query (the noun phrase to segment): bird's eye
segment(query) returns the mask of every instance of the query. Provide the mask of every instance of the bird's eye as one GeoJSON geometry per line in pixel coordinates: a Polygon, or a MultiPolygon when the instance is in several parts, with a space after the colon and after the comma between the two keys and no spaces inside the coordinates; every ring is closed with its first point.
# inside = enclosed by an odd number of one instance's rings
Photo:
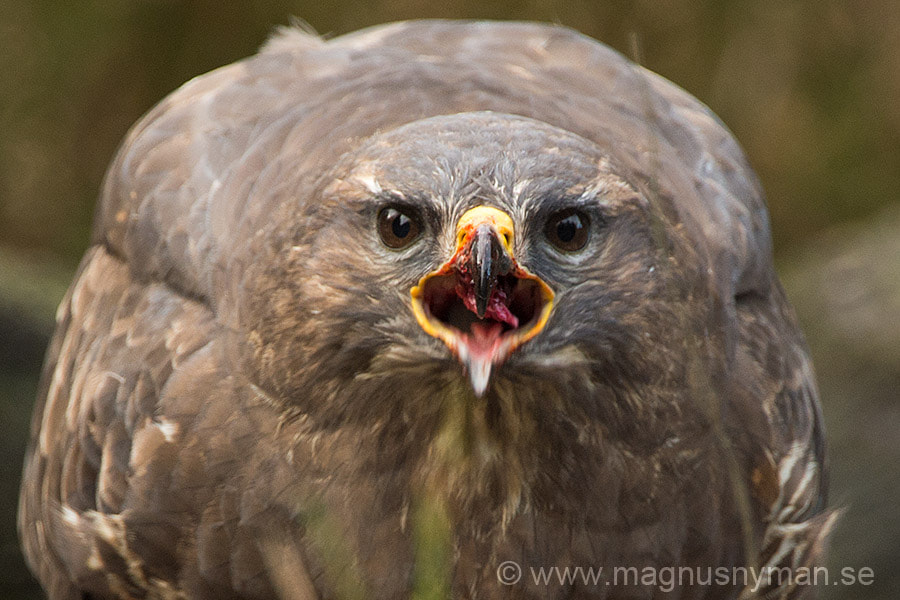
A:
{"type": "Polygon", "coordinates": [[[407,246],[417,238],[421,229],[418,219],[399,208],[390,206],[382,209],[378,216],[378,230],[383,243],[390,248],[399,249],[407,246]]]}
{"type": "Polygon", "coordinates": [[[545,235],[552,244],[563,251],[572,252],[582,249],[587,242],[590,222],[587,215],[577,209],[566,209],[552,214],[545,227],[545,235]]]}

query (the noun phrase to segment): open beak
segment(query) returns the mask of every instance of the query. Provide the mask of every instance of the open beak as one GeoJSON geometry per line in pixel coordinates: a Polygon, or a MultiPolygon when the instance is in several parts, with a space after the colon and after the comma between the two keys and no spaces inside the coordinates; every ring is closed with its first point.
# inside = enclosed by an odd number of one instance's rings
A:
{"type": "Polygon", "coordinates": [[[545,326],[552,307],[554,294],[546,283],[517,264],[512,251],[513,222],[507,214],[493,207],[479,206],[465,212],[457,225],[457,246],[452,258],[436,270],[426,275],[411,289],[412,309],[420,325],[430,335],[442,340],[465,367],[475,394],[481,397],[488,385],[492,367],[505,361],[515,349],[538,334],[545,326]]]}

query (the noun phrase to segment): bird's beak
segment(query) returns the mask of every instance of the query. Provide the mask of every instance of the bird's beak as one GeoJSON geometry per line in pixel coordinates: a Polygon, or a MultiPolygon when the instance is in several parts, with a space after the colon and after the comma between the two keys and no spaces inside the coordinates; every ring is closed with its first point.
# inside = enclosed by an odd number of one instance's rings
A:
{"type": "Polygon", "coordinates": [[[475,393],[480,397],[488,387],[492,366],[504,362],[515,349],[538,334],[546,325],[553,303],[554,293],[545,282],[518,265],[512,247],[514,236],[513,222],[509,215],[493,207],[481,206],[469,210],[458,220],[456,236],[457,244],[454,254],[444,265],[423,277],[411,291],[412,308],[418,322],[427,333],[443,341],[464,365],[475,393]]]}

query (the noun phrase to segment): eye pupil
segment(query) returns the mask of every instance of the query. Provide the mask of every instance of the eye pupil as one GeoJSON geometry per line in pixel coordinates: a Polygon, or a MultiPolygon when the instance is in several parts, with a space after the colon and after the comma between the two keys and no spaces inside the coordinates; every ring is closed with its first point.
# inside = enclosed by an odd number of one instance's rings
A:
{"type": "Polygon", "coordinates": [[[384,208],[379,212],[377,222],[379,234],[383,243],[387,246],[394,249],[400,249],[410,244],[417,238],[420,231],[419,221],[415,218],[400,208],[390,206],[384,208]]]}
{"type": "Polygon", "coordinates": [[[412,227],[411,220],[400,212],[392,221],[392,231],[395,236],[400,239],[405,239],[410,234],[412,227]]]}
{"type": "Polygon", "coordinates": [[[546,236],[553,245],[562,250],[569,252],[577,251],[584,247],[588,239],[589,227],[589,220],[586,214],[576,209],[566,209],[553,214],[548,221],[545,230],[546,236]]]}
{"type": "Polygon", "coordinates": [[[565,243],[570,243],[575,237],[583,226],[580,220],[577,216],[573,215],[560,221],[557,227],[557,237],[565,243]]]}

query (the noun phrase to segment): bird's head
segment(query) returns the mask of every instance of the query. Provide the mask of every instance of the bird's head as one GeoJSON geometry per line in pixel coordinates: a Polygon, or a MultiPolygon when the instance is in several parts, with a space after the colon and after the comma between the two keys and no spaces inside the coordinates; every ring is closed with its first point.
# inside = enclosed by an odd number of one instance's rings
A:
{"type": "MultiPolygon", "coordinates": [[[[457,387],[476,397],[490,396],[500,386],[532,386],[554,379],[585,380],[590,369],[627,374],[630,357],[644,361],[653,355],[639,325],[651,319],[666,319],[665,308],[650,316],[646,299],[657,294],[659,249],[654,239],[650,205],[600,147],[577,135],[528,118],[491,113],[469,113],[423,119],[373,136],[348,153],[316,184],[315,201],[308,204],[291,243],[297,251],[290,310],[309,316],[298,329],[314,342],[300,365],[311,381],[382,381],[385,389],[457,387]]],[[[284,328],[284,315],[272,320],[284,328]]]]}

